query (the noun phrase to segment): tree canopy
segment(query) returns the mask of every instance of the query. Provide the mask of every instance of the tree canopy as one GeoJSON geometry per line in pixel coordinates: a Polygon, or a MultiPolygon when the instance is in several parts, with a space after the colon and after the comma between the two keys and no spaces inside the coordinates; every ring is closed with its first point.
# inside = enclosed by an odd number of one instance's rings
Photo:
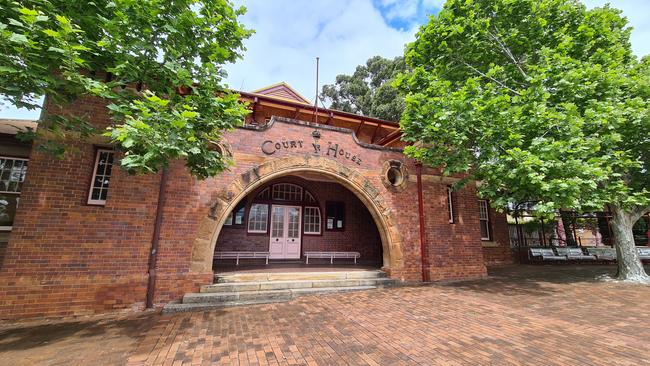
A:
{"type": "Polygon", "coordinates": [[[448,0],[440,13],[419,30],[415,41],[407,46],[406,61],[411,71],[401,76],[396,84],[406,96],[405,109],[401,122],[405,140],[414,144],[405,150],[411,156],[433,166],[441,166],[446,174],[464,172],[468,178],[480,181],[479,192],[496,207],[506,207],[507,203],[534,202],[539,213],[549,213],[561,209],[584,211],[611,209],[617,238],[617,247],[631,262],[619,260],[619,274],[625,271],[622,266],[635,266],[636,276],[644,277],[642,266],[624,238],[634,222],[644,213],[650,210],[650,124],[649,103],[650,61],[647,57],[640,61],[631,52],[627,22],[620,12],[607,6],[588,10],[576,0],[448,0]]]}
{"type": "MultiPolygon", "coordinates": [[[[111,115],[111,126],[106,134],[125,152],[121,164],[133,172],[156,172],[173,159],[184,158],[191,172],[201,178],[214,175],[225,168],[225,162],[219,151],[211,148],[211,142],[218,142],[223,131],[242,123],[247,109],[238,102],[238,96],[229,92],[221,83],[225,75],[222,65],[239,59],[244,49],[242,41],[252,33],[236,20],[246,9],[235,9],[229,0],[99,0],[88,2],[57,0],[22,0],[3,2],[0,13],[0,94],[5,101],[19,107],[34,109],[40,108],[38,101],[45,95],[54,104],[70,103],[83,96],[106,98],[111,115]]],[[[83,138],[98,132],[88,122],[87,116],[63,116],[45,115],[39,122],[40,148],[63,154],[62,137],[72,134],[83,138]]]]}
{"type": "Polygon", "coordinates": [[[392,83],[398,73],[405,71],[405,65],[403,57],[397,57],[392,60],[375,56],[367,60],[365,65],[359,65],[352,75],[337,74],[335,83],[322,86],[321,98],[325,103],[329,103],[330,108],[376,118],[393,121],[399,121],[404,106],[402,97],[392,83]]]}

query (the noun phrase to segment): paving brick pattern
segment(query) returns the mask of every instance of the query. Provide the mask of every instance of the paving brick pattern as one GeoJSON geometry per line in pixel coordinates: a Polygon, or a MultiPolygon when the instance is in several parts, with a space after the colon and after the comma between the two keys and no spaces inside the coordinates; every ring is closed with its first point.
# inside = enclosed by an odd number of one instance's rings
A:
{"type": "Polygon", "coordinates": [[[214,365],[505,365],[528,364],[551,365],[640,365],[650,363],[650,286],[595,281],[594,277],[612,270],[611,266],[567,266],[515,266],[492,270],[490,279],[419,287],[397,288],[302,298],[286,303],[240,307],[214,311],[160,316],[156,314],[123,317],[119,319],[56,325],[44,325],[0,331],[0,358],[11,365],[42,364],[214,365]]]}

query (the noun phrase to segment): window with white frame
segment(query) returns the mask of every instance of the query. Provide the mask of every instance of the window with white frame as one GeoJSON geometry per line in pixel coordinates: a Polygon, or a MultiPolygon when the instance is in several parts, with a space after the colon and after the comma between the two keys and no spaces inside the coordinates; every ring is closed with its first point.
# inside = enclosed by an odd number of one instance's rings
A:
{"type": "Polygon", "coordinates": [[[11,230],[12,228],[15,215],[27,169],[28,159],[8,157],[0,157],[0,230],[11,230]]]}
{"type": "Polygon", "coordinates": [[[95,162],[92,181],[88,198],[88,204],[103,205],[106,203],[107,196],[114,158],[114,151],[103,149],[98,149],[96,153],[95,162]]]}
{"type": "Polygon", "coordinates": [[[272,185],[272,200],[298,201],[302,201],[302,187],[294,184],[284,183],[272,185]]]}
{"type": "Polygon", "coordinates": [[[490,240],[489,217],[489,206],[487,200],[479,200],[479,214],[480,222],[481,240],[490,240]]]}
{"type": "Polygon", "coordinates": [[[321,234],[321,222],[320,207],[304,207],[304,234],[321,234]]]}
{"type": "Polygon", "coordinates": [[[455,221],[454,216],[453,196],[453,192],[451,187],[447,187],[448,214],[449,218],[448,216],[449,223],[454,223],[455,221]]]}
{"type": "Polygon", "coordinates": [[[257,204],[255,203],[251,205],[248,216],[248,232],[253,233],[267,233],[268,217],[268,204],[257,204]]]}

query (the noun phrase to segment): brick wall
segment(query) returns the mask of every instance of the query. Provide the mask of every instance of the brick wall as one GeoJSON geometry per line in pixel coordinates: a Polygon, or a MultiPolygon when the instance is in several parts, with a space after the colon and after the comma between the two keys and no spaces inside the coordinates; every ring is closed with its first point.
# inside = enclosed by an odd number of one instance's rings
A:
{"type": "Polygon", "coordinates": [[[491,233],[492,237],[490,242],[483,242],[483,254],[485,265],[496,265],[511,264],[515,262],[516,257],[510,246],[506,216],[504,213],[500,213],[492,208],[490,210],[490,216],[491,233]]]}
{"type": "Polygon", "coordinates": [[[423,182],[425,215],[426,240],[429,265],[429,275],[431,280],[451,280],[485,276],[486,272],[482,256],[480,234],[478,205],[475,188],[469,185],[451,195],[454,207],[454,223],[449,222],[447,191],[448,184],[429,179],[423,182]]]}
{"type": "Polygon", "coordinates": [[[111,179],[109,197],[105,206],[91,206],[86,203],[94,162],[94,148],[91,144],[71,144],[77,151],[68,153],[65,159],[59,160],[36,150],[32,151],[29,167],[11,237],[0,273],[0,318],[23,316],[77,315],[141,305],[144,300],[148,255],[151,241],[159,177],[155,175],[132,177],[116,168],[111,179]]]}
{"type": "MultiPolygon", "coordinates": [[[[79,315],[142,306],[145,300],[148,254],[151,241],[159,179],[156,175],[130,176],[119,169],[113,169],[106,206],[86,205],[94,163],[96,145],[71,140],[64,160],[38,151],[36,144],[31,152],[29,166],[11,236],[0,273],[0,318],[79,315]]],[[[97,126],[106,126],[105,103],[100,100],[84,98],[63,110],[46,104],[47,109],[61,113],[73,113],[84,116],[97,126]]]]}

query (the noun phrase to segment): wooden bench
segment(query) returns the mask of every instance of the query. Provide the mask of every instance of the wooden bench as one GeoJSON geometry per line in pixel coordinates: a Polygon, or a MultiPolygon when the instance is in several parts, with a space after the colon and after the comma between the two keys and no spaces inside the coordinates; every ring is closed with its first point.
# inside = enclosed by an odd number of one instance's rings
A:
{"type": "Polygon", "coordinates": [[[268,266],[269,258],[269,252],[249,252],[227,251],[221,252],[214,252],[214,259],[236,259],[236,265],[239,265],[239,259],[250,259],[265,258],[265,262],[268,266]]]}
{"type": "Polygon", "coordinates": [[[596,256],[592,254],[585,254],[581,248],[575,247],[555,247],[556,251],[558,255],[565,256],[570,260],[597,260],[596,256]]]}
{"type": "Polygon", "coordinates": [[[556,255],[552,248],[530,248],[530,253],[531,257],[536,259],[556,261],[568,260],[567,256],[560,255],[556,255]]]}
{"type": "Polygon", "coordinates": [[[319,252],[311,251],[313,252],[305,252],[304,254],[306,258],[306,264],[309,264],[309,258],[329,258],[332,265],[333,259],[338,258],[336,259],[343,258],[353,258],[356,265],[357,260],[360,256],[360,252],[327,252],[323,251],[319,252]]]}

